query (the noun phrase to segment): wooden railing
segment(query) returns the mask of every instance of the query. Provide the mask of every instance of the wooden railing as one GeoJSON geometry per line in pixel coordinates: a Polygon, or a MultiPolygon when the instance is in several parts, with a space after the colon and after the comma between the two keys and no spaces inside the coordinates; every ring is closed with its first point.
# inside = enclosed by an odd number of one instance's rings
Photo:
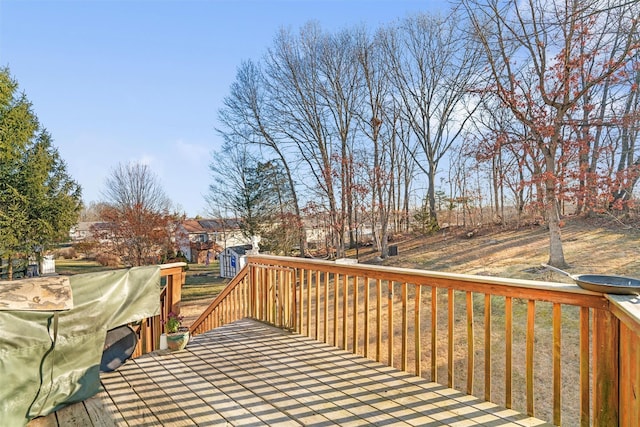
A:
{"type": "MultiPolygon", "coordinates": [[[[619,424],[623,426],[636,426],[640,424],[640,296],[631,298],[625,296],[607,295],[612,313],[616,320],[613,326],[612,341],[618,340],[617,347],[618,365],[619,371],[617,387],[619,395],[619,424]],[[618,335],[614,333],[618,328],[618,335]]],[[[617,344],[613,343],[614,349],[617,344]]]]}
{"type": "Polygon", "coordinates": [[[296,332],[483,398],[557,424],[614,426],[619,425],[637,426],[640,413],[640,300],[632,297],[610,296],[584,290],[575,285],[412,270],[365,265],[347,265],[324,261],[256,255],[248,257],[248,268],[216,300],[191,330],[199,333],[244,316],[252,317],[296,332]]]}
{"type": "Polygon", "coordinates": [[[160,314],[150,318],[143,319],[135,329],[138,335],[138,344],[132,356],[134,358],[158,349],[160,342],[160,336],[164,331],[164,321],[167,317],[169,312],[180,314],[181,288],[185,281],[185,269],[186,263],[182,262],[176,262],[178,263],[164,264],[160,266],[160,275],[165,284],[161,291],[160,298],[160,314]]]}
{"type": "Polygon", "coordinates": [[[248,274],[249,268],[246,264],[241,270],[190,327],[190,333],[194,335],[205,332],[221,325],[249,316],[249,302],[250,298],[249,293],[249,285],[248,274]]]}

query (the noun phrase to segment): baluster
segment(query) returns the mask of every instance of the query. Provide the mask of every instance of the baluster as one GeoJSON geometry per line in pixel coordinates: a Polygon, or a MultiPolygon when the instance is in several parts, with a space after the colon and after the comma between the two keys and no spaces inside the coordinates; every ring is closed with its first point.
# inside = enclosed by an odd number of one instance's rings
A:
{"type": "Polygon", "coordinates": [[[329,306],[328,302],[329,302],[328,296],[329,294],[328,290],[329,284],[329,272],[324,272],[324,321],[323,325],[324,329],[323,334],[325,343],[329,343],[328,332],[328,312],[329,306]]]}
{"type": "Polygon", "coordinates": [[[369,292],[370,281],[369,277],[364,277],[364,284],[363,282],[364,290],[364,313],[365,317],[364,322],[364,353],[365,357],[369,358],[370,345],[369,341],[370,329],[370,304],[369,300],[370,290],[369,292]]]}
{"type": "Polygon", "coordinates": [[[553,318],[552,322],[553,336],[553,405],[553,419],[555,425],[560,425],[561,421],[561,305],[558,303],[553,303],[553,318]]]}
{"type": "Polygon", "coordinates": [[[353,332],[352,343],[353,353],[356,354],[358,353],[358,341],[359,335],[358,320],[359,294],[358,290],[359,286],[359,277],[354,275],[353,284],[353,332]]]}
{"type": "Polygon", "coordinates": [[[437,382],[437,304],[437,288],[432,286],[431,291],[431,382],[437,382]]]}
{"type": "Polygon", "coordinates": [[[533,359],[534,349],[534,343],[535,305],[535,300],[528,300],[527,313],[527,324],[526,347],[526,392],[527,414],[534,417],[534,389],[533,385],[534,379],[533,375],[534,373],[534,363],[533,359]]]}
{"type": "Polygon", "coordinates": [[[473,394],[474,372],[474,338],[473,299],[473,293],[467,290],[466,294],[467,340],[467,394],[473,394]]]}
{"type": "Polygon", "coordinates": [[[448,296],[448,386],[452,389],[454,386],[454,327],[455,307],[455,303],[454,290],[450,287],[447,292],[448,296]]]}
{"type": "Polygon", "coordinates": [[[415,366],[416,376],[422,376],[421,361],[422,357],[421,352],[421,294],[422,285],[415,285],[415,302],[414,325],[415,343],[414,347],[415,353],[415,366]]]}
{"type": "Polygon", "coordinates": [[[407,283],[403,282],[401,286],[402,306],[402,350],[401,369],[405,372],[407,369],[407,364],[408,342],[408,320],[407,293],[407,283]]]}
{"type": "Polygon", "coordinates": [[[505,406],[511,410],[512,404],[512,359],[513,337],[513,320],[512,297],[505,297],[505,406]]]}
{"type": "Polygon", "coordinates": [[[343,299],[342,322],[342,347],[340,348],[347,350],[348,332],[348,303],[349,299],[348,296],[348,292],[349,276],[345,274],[343,282],[343,299]]]}
{"type": "Polygon", "coordinates": [[[487,401],[491,401],[491,320],[492,316],[491,309],[491,294],[485,294],[484,321],[485,335],[484,340],[485,340],[484,344],[485,348],[484,352],[485,362],[485,386],[484,399],[487,401]]]}
{"type": "Polygon", "coordinates": [[[394,290],[394,283],[391,279],[388,282],[388,343],[388,365],[393,367],[394,351],[394,339],[393,316],[394,290]]]}
{"type": "Polygon", "coordinates": [[[382,279],[376,279],[376,361],[381,362],[382,333],[382,322],[381,318],[382,312],[382,285],[381,287],[382,279]]]}

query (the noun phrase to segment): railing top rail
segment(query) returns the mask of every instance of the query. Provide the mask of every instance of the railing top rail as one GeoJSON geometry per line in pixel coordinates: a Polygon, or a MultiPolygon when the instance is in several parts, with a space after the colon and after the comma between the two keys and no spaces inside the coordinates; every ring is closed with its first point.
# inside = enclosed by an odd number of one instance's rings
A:
{"type": "Polygon", "coordinates": [[[173,262],[175,263],[171,263],[161,264],[159,265],[161,270],[165,270],[180,267],[180,268],[188,266],[187,265],[187,263],[183,262],[173,262]]]}
{"type": "Polygon", "coordinates": [[[637,334],[640,335],[640,296],[636,295],[606,295],[607,299],[611,302],[611,309],[618,318],[637,334]]]}
{"type": "Polygon", "coordinates": [[[214,310],[234,289],[240,283],[244,280],[248,273],[249,269],[249,265],[247,263],[215,298],[211,303],[192,324],[189,329],[191,333],[196,332],[198,328],[214,310]]]}
{"type": "Polygon", "coordinates": [[[479,292],[495,295],[541,300],[604,309],[608,308],[609,302],[602,294],[583,289],[577,285],[560,283],[464,274],[361,264],[345,264],[322,260],[264,255],[248,255],[248,262],[254,264],[262,264],[327,271],[376,279],[383,279],[410,283],[418,285],[432,286],[479,292]]]}

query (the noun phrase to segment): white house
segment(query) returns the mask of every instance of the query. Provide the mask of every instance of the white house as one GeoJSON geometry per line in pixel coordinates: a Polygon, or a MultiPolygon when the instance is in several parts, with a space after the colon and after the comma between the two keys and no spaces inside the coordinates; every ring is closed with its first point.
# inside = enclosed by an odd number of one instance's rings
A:
{"type": "Polygon", "coordinates": [[[71,240],[73,243],[90,241],[94,241],[97,239],[95,237],[102,229],[107,228],[110,223],[101,221],[93,221],[89,222],[80,222],[71,228],[69,235],[71,240]]]}
{"type": "Polygon", "coordinates": [[[182,221],[177,225],[176,232],[176,243],[178,248],[190,262],[201,263],[205,263],[208,255],[210,260],[215,257],[227,247],[239,246],[249,244],[250,240],[242,235],[238,220],[232,219],[192,219],[182,221]]]}

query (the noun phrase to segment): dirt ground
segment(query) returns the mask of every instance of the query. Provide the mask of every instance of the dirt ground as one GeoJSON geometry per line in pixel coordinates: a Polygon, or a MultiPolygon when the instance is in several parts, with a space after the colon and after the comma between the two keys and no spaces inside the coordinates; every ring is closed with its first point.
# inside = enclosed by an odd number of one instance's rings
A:
{"type": "Polygon", "coordinates": [[[180,313],[183,317],[183,325],[189,327],[196,321],[199,316],[211,303],[214,299],[215,295],[210,297],[187,300],[182,300],[180,308],[180,313]]]}
{"type": "MultiPolygon", "coordinates": [[[[498,228],[477,230],[471,237],[466,236],[469,230],[443,230],[431,236],[411,236],[396,238],[392,244],[398,245],[398,256],[389,258],[380,264],[384,265],[460,273],[573,283],[570,278],[542,269],[541,263],[547,263],[549,239],[547,228],[538,224],[514,229],[502,230],[498,228]]],[[[562,237],[565,260],[569,266],[565,269],[572,274],[614,274],[640,278],[640,224],[626,225],[612,219],[589,219],[573,218],[565,221],[562,231],[562,237]]],[[[362,257],[362,262],[372,262],[376,254],[369,253],[362,257]]]]}

